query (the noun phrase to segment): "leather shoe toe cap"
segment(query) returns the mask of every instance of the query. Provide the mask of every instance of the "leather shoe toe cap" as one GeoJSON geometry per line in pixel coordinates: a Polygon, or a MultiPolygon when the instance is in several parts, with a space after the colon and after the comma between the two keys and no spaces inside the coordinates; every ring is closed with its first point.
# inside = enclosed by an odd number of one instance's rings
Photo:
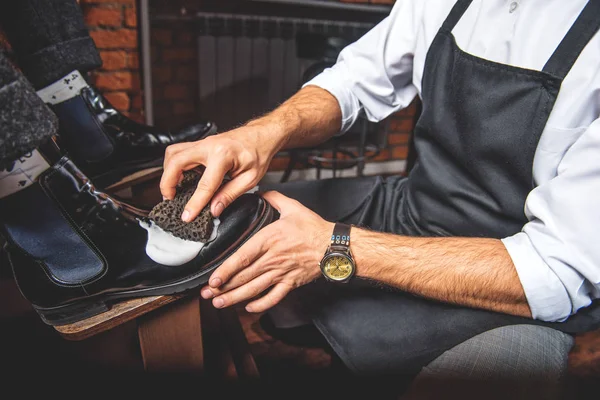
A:
{"type": "Polygon", "coordinates": [[[208,121],[204,121],[194,124],[192,124],[178,131],[173,132],[171,135],[174,143],[186,142],[199,140],[216,133],[217,129],[216,125],[212,122],[208,121]]]}

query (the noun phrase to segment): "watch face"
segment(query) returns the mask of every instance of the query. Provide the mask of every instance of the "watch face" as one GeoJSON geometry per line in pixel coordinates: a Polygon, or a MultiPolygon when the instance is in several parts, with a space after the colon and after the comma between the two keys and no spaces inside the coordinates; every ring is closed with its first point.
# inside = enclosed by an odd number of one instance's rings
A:
{"type": "Polygon", "coordinates": [[[347,256],[335,254],[327,257],[324,261],[322,266],[322,270],[325,275],[330,279],[337,281],[343,281],[347,279],[352,275],[354,270],[354,266],[351,260],[347,256]]]}

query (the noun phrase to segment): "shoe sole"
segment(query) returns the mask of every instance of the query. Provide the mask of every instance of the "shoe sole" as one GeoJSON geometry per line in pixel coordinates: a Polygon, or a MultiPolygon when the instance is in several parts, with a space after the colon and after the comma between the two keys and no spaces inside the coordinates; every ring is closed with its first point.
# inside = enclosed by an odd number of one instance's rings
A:
{"type": "MultiPolygon", "coordinates": [[[[46,324],[54,326],[66,325],[81,321],[109,310],[113,304],[121,300],[142,297],[162,295],[172,295],[194,290],[207,283],[210,273],[224,262],[229,256],[219,259],[207,268],[182,280],[148,288],[98,295],[97,298],[92,298],[53,308],[45,308],[32,306],[46,324]]],[[[273,207],[266,201],[264,201],[265,208],[260,219],[248,236],[234,247],[230,255],[236,251],[257,232],[265,226],[274,221],[277,213],[273,207]]]]}

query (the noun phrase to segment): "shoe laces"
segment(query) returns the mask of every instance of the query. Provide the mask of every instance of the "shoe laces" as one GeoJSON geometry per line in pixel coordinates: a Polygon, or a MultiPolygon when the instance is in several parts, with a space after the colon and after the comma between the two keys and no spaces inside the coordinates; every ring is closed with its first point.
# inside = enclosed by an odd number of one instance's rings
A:
{"type": "Polygon", "coordinates": [[[131,222],[120,214],[120,207],[117,201],[105,193],[97,190],[91,181],[87,181],[77,193],[73,194],[73,199],[79,206],[74,210],[82,224],[99,223],[105,224],[110,222],[115,223],[119,223],[127,226],[131,222]]]}

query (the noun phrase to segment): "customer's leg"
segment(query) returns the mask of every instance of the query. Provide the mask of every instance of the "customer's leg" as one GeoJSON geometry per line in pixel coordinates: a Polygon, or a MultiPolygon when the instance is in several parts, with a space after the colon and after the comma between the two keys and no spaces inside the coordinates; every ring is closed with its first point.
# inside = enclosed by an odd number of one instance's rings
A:
{"type": "Polygon", "coordinates": [[[550,328],[532,325],[513,325],[494,329],[476,336],[448,350],[428,365],[420,372],[409,390],[401,399],[438,399],[442,398],[477,399],[507,399],[514,400],[561,399],[564,395],[563,390],[568,354],[574,343],[572,336],[550,328]]]}
{"type": "Polygon", "coordinates": [[[0,10],[0,23],[6,34],[17,57],[19,65],[26,76],[33,84],[36,89],[42,88],[60,79],[71,72],[77,70],[83,73],[100,66],[101,59],[84,23],[80,8],[75,0],[20,0],[16,1],[3,1],[0,10]]]}
{"type": "Polygon", "coordinates": [[[171,132],[140,124],[132,120],[116,109],[85,80],[86,72],[101,66],[101,60],[95,45],[86,28],[80,7],[75,0],[17,0],[19,1],[0,1],[0,24],[4,29],[17,57],[19,65],[37,90],[39,95],[58,117],[60,124],[59,146],[69,154],[72,160],[100,187],[108,187],[120,180],[143,169],[162,166],[166,147],[172,144],[197,140],[215,133],[217,129],[214,123],[201,120],[178,131],[171,132]]]}
{"type": "Polygon", "coordinates": [[[34,89],[27,80],[11,63],[4,52],[0,51],[0,160],[3,168],[11,169],[6,165],[39,146],[42,142],[56,133],[57,125],[57,118],[37,95],[34,89]]]}

